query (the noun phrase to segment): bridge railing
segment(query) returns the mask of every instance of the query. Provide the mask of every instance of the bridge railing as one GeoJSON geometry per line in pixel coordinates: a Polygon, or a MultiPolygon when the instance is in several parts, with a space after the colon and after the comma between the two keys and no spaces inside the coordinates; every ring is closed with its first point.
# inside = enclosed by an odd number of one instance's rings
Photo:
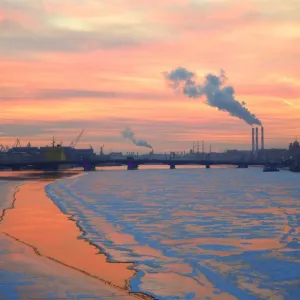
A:
{"type": "MultiPolygon", "coordinates": [[[[47,164],[48,165],[52,163],[57,165],[62,164],[81,164],[85,162],[89,162],[90,164],[99,165],[107,163],[115,163],[126,164],[131,160],[127,158],[118,159],[114,159],[106,157],[97,156],[84,158],[82,157],[78,158],[66,159],[59,161],[52,161],[48,159],[41,155],[33,156],[29,155],[11,154],[0,154],[0,165],[13,165],[17,164],[22,165],[47,164]]],[[[153,159],[144,158],[140,159],[134,159],[135,164],[182,164],[182,165],[186,164],[211,165],[224,164],[232,165],[247,164],[251,165],[256,164],[263,164],[263,161],[245,160],[215,160],[195,159],[191,160],[181,159],[153,159]]]]}
{"type": "Polygon", "coordinates": [[[45,161],[45,158],[41,156],[36,156],[34,157],[30,155],[11,154],[8,155],[6,154],[2,155],[0,155],[0,164],[19,164],[23,163],[25,164],[32,163],[36,163],[45,161]]]}

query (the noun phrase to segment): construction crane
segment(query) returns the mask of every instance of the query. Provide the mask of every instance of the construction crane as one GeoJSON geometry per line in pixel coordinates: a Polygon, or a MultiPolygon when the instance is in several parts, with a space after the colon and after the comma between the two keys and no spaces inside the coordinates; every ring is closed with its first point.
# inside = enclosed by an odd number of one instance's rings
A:
{"type": "Polygon", "coordinates": [[[19,139],[17,139],[13,145],[12,148],[21,147],[22,147],[19,139]]]}
{"type": "Polygon", "coordinates": [[[53,135],[52,143],[51,144],[54,149],[55,145],[56,141],[54,136],[53,135]]]}
{"type": "Polygon", "coordinates": [[[83,129],[77,137],[71,142],[70,147],[75,148],[75,147],[79,141],[82,135],[83,135],[84,129],[83,129]]]}
{"type": "Polygon", "coordinates": [[[105,154],[103,153],[104,143],[100,148],[100,155],[101,155],[105,154]]]}

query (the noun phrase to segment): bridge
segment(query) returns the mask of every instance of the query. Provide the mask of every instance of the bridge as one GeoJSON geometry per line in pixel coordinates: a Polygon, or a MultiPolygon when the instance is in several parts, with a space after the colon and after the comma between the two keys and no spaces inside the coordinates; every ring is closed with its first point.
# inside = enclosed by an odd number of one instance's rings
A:
{"type": "Polygon", "coordinates": [[[258,161],[230,160],[220,160],[198,159],[189,160],[185,159],[152,159],[148,158],[144,159],[136,159],[132,158],[116,159],[95,157],[95,158],[84,159],[68,160],[51,161],[43,159],[35,159],[29,158],[17,160],[0,160],[0,169],[8,168],[15,170],[29,169],[34,170],[57,170],[61,166],[82,167],[86,171],[90,171],[95,170],[97,166],[126,165],[128,170],[137,170],[140,165],[168,165],[171,169],[175,169],[179,165],[201,165],[207,168],[214,165],[234,165],[240,168],[246,168],[250,165],[266,165],[267,162],[258,161]]]}

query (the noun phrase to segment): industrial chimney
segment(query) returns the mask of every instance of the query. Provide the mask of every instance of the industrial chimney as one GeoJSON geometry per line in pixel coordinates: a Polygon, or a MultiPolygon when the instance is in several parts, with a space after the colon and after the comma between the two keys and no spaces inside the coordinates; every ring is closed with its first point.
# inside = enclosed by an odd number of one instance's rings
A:
{"type": "Polygon", "coordinates": [[[264,127],[261,127],[261,150],[264,150],[264,127]]]}
{"type": "Polygon", "coordinates": [[[252,126],[252,151],[254,154],[255,150],[255,130],[252,126]]]}
{"type": "Polygon", "coordinates": [[[257,152],[259,148],[258,139],[258,127],[255,128],[256,134],[256,150],[257,152]]]}

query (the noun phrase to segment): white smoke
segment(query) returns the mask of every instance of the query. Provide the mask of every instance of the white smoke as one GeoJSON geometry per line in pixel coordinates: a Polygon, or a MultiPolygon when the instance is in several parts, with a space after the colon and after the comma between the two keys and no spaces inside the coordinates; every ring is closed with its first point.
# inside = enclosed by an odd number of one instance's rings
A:
{"type": "Polygon", "coordinates": [[[213,107],[216,107],[220,110],[228,112],[231,115],[243,120],[250,125],[256,124],[257,125],[262,125],[260,120],[245,107],[246,103],[244,101],[240,102],[235,99],[235,92],[233,86],[223,86],[226,80],[225,72],[222,70],[219,76],[212,74],[208,74],[205,76],[205,80],[203,84],[196,83],[195,78],[195,74],[182,67],[178,67],[170,72],[165,72],[164,75],[170,87],[177,91],[182,93],[192,98],[199,98],[205,95],[206,99],[205,103],[213,107]]]}
{"type": "Polygon", "coordinates": [[[126,139],[128,139],[132,141],[132,143],[136,145],[136,146],[140,146],[150,148],[152,149],[152,147],[147,141],[143,140],[139,140],[135,138],[135,134],[131,129],[127,127],[126,129],[121,132],[122,136],[126,139]]]}

